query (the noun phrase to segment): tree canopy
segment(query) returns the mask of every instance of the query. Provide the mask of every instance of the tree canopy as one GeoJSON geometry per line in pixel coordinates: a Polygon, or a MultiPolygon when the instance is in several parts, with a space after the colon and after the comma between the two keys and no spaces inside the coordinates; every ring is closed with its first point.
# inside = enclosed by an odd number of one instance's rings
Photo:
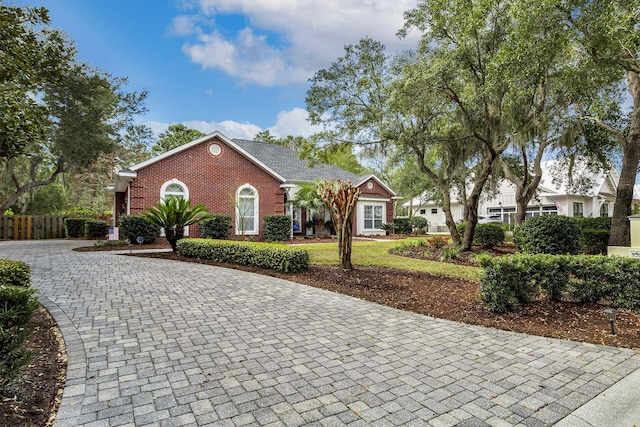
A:
{"type": "Polygon", "coordinates": [[[189,128],[182,124],[173,124],[168,126],[167,130],[159,135],[158,139],[151,149],[153,154],[156,155],[160,154],[185,144],[206,135],[203,132],[189,128]]]}

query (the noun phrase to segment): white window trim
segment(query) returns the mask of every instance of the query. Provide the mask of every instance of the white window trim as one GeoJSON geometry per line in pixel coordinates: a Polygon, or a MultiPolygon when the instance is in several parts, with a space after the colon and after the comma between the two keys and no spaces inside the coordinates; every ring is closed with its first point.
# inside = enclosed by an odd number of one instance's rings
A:
{"type": "Polygon", "coordinates": [[[240,218],[238,206],[239,206],[240,192],[245,189],[251,189],[255,195],[254,200],[254,230],[250,231],[245,231],[244,235],[259,235],[260,230],[259,229],[259,194],[256,188],[251,185],[247,183],[238,188],[236,192],[236,201],[235,212],[236,216],[235,225],[235,235],[242,235],[240,224],[240,218]]]}
{"type": "Polygon", "coordinates": [[[379,206],[381,209],[381,224],[384,224],[386,221],[386,204],[382,203],[367,203],[363,205],[363,231],[379,231],[383,229],[379,228],[375,228],[375,207],[379,206]],[[373,223],[373,228],[366,228],[366,223],[367,219],[365,215],[366,207],[368,206],[372,206],[372,210],[373,218],[371,219],[373,223]]]}
{"type": "MultiPolygon", "coordinates": [[[[166,190],[170,185],[175,184],[180,185],[184,190],[183,198],[189,201],[189,191],[188,186],[184,183],[174,178],[170,180],[165,182],[161,187],[160,192],[160,200],[163,201],[166,196],[166,190]]],[[[185,226],[183,232],[185,237],[189,237],[189,226],[185,226]]],[[[161,230],[161,237],[165,237],[165,230],[163,227],[161,230]]]]}
{"type": "Polygon", "coordinates": [[[180,185],[184,190],[184,195],[183,197],[188,200],[189,200],[189,190],[187,185],[180,181],[174,178],[174,179],[167,181],[161,186],[160,193],[160,200],[164,200],[166,196],[166,190],[170,185],[175,184],[180,185]]]}

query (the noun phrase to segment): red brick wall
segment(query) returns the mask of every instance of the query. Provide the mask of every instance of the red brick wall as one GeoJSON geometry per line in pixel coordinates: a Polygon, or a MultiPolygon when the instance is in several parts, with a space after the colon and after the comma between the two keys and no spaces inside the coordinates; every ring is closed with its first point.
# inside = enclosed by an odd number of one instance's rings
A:
{"type": "MultiPolygon", "coordinates": [[[[369,179],[359,186],[360,192],[360,198],[369,197],[377,197],[383,199],[387,199],[391,201],[386,202],[386,222],[393,222],[393,207],[392,194],[386,190],[374,179],[369,179]],[[368,190],[367,186],[367,182],[373,182],[373,188],[368,190]]],[[[356,232],[358,219],[357,216],[357,210],[355,211],[353,222],[353,227],[354,233],[356,232]]]]}
{"type": "MultiPolygon", "coordinates": [[[[259,202],[259,218],[258,225],[261,237],[263,230],[262,216],[284,213],[284,194],[279,181],[217,138],[213,138],[137,171],[137,178],[131,182],[130,214],[142,213],[146,207],[152,206],[159,202],[161,187],[166,181],[177,179],[187,186],[192,205],[203,204],[214,214],[231,214],[235,220],[234,198],[239,187],[245,184],[250,184],[257,190],[259,202]],[[221,152],[217,157],[211,154],[208,149],[213,142],[221,146],[221,152]]],[[[195,227],[189,231],[192,238],[197,232],[195,227]]]]}

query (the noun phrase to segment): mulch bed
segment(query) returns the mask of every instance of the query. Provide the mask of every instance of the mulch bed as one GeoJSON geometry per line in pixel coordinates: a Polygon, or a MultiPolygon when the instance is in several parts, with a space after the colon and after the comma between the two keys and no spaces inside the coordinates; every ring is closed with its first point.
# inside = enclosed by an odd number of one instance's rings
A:
{"type": "Polygon", "coordinates": [[[62,396],[65,379],[67,362],[63,339],[53,319],[43,307],[32,315],[32,321],[35,327],[27,343],[27,348],[33,352],[34,356],[30,364],[24,368],[21,378],[15,383],[0,391],[0,426],[44,426],[51,425],[62,396]]]}

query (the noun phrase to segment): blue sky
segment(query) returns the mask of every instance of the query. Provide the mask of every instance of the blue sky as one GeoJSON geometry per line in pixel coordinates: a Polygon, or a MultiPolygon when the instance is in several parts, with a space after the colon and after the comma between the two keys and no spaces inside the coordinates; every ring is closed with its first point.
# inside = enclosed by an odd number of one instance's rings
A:
{"type": "Polygon", "coordinates": [[[308,79],[318,70],[327,67],[343,53],[344,45],[354,43],[366,36],[382,41],[393,51],[415,46],[417,35],[401,41],[394,35],[403,23],[402,13],[416,5],[416,0],[57,0],[19,0],[16,4],[48,7],[52,25],[65,31],[78,48],[78,59],[120,77],[129,77],[129,90],[149,91],[147,104],[149,112],[138,121],[149,125],[157,134],[173,123],[181,123],[208,133],[217,130],[230,137],[251,138],[260,130],[268,129],[277,136],[308,135],[313,132],[307,121],[304,99],[309,86],[308,79]]]}

